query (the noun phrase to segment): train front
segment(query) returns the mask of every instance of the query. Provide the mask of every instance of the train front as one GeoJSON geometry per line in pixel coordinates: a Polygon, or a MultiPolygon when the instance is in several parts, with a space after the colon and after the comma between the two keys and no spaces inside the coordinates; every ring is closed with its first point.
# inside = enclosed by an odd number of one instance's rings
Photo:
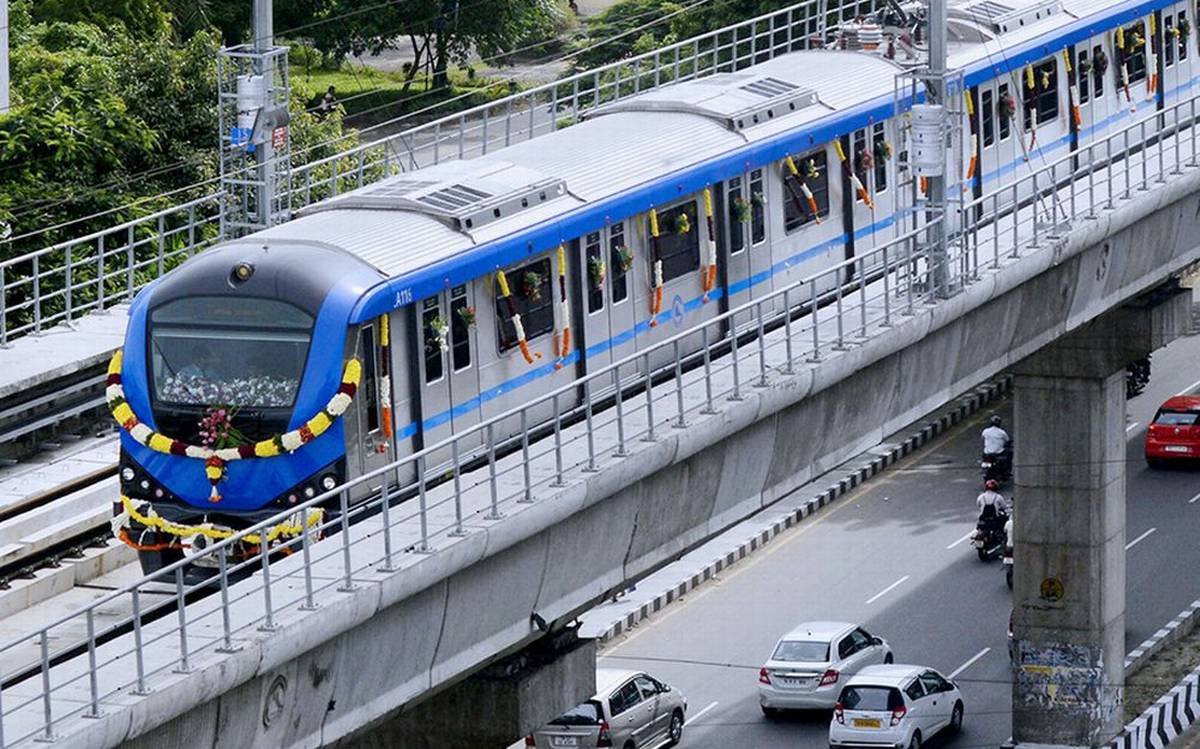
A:
{"type": "MultiPolygon", "coordinates": [[[[380,276],[354,257],[330,248],[290,244],[283,247],[241,244],[212,248],[139,293],[132,306],[124,348],[110,364],[107,394],[110,409],[121,428],[119,475],[121,494],[113,527],[121,540],[138,550],[143,570],[148,573],[182,557],[187,550],[200,549],[341,483],[346,477],[346,418],[349,414],[361,372],[347,337],[349,314],[362,292],[380,276]]],[[[294,514],[269,530],[278,543],[295,536],[320,519],[320,510],[294,514]]],[[[234,554],[256,553],[258,549],[244,544],[234,554]]]]}

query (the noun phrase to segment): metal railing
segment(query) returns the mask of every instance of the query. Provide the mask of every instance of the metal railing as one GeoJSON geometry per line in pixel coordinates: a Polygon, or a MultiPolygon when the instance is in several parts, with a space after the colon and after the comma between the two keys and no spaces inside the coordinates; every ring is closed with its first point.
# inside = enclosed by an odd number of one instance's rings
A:
{"type": "Polygon", "coordinates": [[[113,227],[0,262],[0,347],[25,334],[35,334],[62,323],[70,323],[84,315],[129,300],[143,285],[165,273],[196,252],[218,240],[221,193],[214,193],[113,227]]]}
{"type": "MultiPolygon", "coordinates": [[[[403,172],[448,160],[476,156],[574,124],[597,108],[670,83],[739,70],[809,46],[812,39],[823,37],[827,28],[868,13],[881,5],[880,0],[809,0],[640,55],[583,72],[404,130],[399,133],[292,167],[288,198],[294,210],[403,172]]],[[[156,245],[173,247],[178,236],[189,236],[187,253],[213,243],[222,230],[221,192],[216,193],[73,240],[0,263],[0,345],[132,296],[141,285],[173,265],[145,252],[156,245]],[[98,284],[84,260],[94,262],[106,282],[98,284]]],[[[180,253],[164,251],[166,257],[178,257],[180,253]]]]}
{"type": "MultiPolygon", "coordinates": [[[[576,481],[717,410],[718,406],[868,339],[927,305],[938,304],[924,250],[928,230],[948,218],[939,216],[882,246],[748,302],[418,452],[355,479],[107,595],[0,648],[7,672],[0,698],[0,747],[33,738],[52,739],[58,726],[78,715],[97,715],[106,697],[122,688],[101,690],[100,683],[132,685],[133,694],[145,694],[157,673],[188,671],[198,655],[235,649],[238,636],[274,628],[280,614],[315,610],[323,590],[352,591],[362,570],[397,571],[470,532],[473,518],[502,523],[505,512],[576,481]],[[322,505],[338,511],[308,532],[268,550],[264,543],[251,558],[232,562],[231,555],[249,536],[322,505]],[[201,556],[217,563],[215,578],[195,585],[186,582],[183,567],[201,556]],[[100,611],[130,610],[131,620],[97,629],[100,611]],[[350,503],[353,489],[382,485],[381,491],[361,504],[350,503]],[[168,594],[165,602],[149,608],[143,598],[149,589],[168,594]],[[529,427],[546,424],[547,436],[532,441],[529,427]],[[561,417],[571,408],[579,415],[571,424],[561,417]],[[200,640],[196,627],[218,635],[200,640]],[[163,616],[162,606],[174,606],[174,616],[163,616]],[[236,610],[229,591],[237,584],[236,610]],[[274,562],[284,548],[293,553],[274,562]]],[[[953,287],[968,286],[1065,231],[1070,221],[1082,221],[1197,164],[1196,99],[1130,126],[965,204],[964,230],[956,232],[948,254],[953,287]],[[1160,130],[1159,119],[1173,124],[1160,130]]]]}

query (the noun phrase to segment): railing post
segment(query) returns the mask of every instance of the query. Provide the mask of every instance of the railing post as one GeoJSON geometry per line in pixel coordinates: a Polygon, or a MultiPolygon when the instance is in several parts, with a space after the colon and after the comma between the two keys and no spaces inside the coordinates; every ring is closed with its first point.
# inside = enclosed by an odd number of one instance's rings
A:
{"type": "Polygon", "coordinates": [[[913,248],[917,236],[915,233],[905,241],[906,253],[905,264],[907,280],[906,296],[907,296],[905,312],[901,314],[911,317],[914,313],[914,286],[916,278],[916,270],[913,255],[913,248]]]}
{"type": "MultiPolygon", "coordinates": [[[[305,515],[301,520],[302,533],[301,538],[302,563],[305,588],[305,601],[299,606],[300,610],[309,611],[317,610],[319,604],[315,601],[313,591],[312,568],[310,541],[312,533],[308,527],[307,515],[310,510],[304,510],[305,515]]],[[[390,540],[387,536],[389,530],[385,520],[385,545],[390,547],[390,540]]],[[[228,611],[226,607],[224,614],[228,619],[228,611]]],[[[390,564],[390,552],[386,561],[390,564]]]]}
{"type": "Polygon", "coordinates": [[[48,630],[43,629],[40,634],[40,645],[44,728],[41,740],[48,742],[54,741],[51,697],[50,668],[48,637],[48,630]]]}
{"type": "Polygon", "coordinates": [[[583,470],[588,473],[597,472],[595,456],[595,446],[593,416],[593,406],[590,394],[591,377],[589,377],[583,382],[585,407],[585,420],[588,456],[588,460],[587,464],[583,470]]]}
{"type": "Polygon", "coordinates": [[[836,272],[835,283],[835,298],[837,341],[833,348],[836,351],[842,351],[847,349],[844,339],[843,284],[840,277],[841,273],[840,269],[836,272]]]}
{"type": "Polygon", "coordinates": [[[755,308],[757,323],[758,349],[760,369],[760,376],[756,386],[762,388],[768,387],[767,368],[765,350],[765,327],[763,319],[763,306],[761,300],[756,303],[755,308]]]}
{"type": "Polygon", "coordinates": [[[65,264],[64,275],[65,287],[64,291],[65,297],[64,301],[66,321],[69,325],[72,321],[73,313],[73,245],[69,244],[64,248],[65,257],[64,255],[65,264]]]}
{"type": "Polygon", "coordinates": [[[131,223],[127,229],[126,262],[127,262],[126,273],[127,278],[126,299],[132,299],[135,282],[135,277],[136,255],[135,246],[136,240],[134,227],[131,223]]]}
{"type": "Polygon", "coordinates": [[[36,255],[32,259],[33,293],[34,329],[35,333],[40,333],[42,326],[42,315],[41,310],[42,302],[40,290],[40,256],[36,255]]]}
{"type": "Polygon", "coordinates": [[[177,673],[189,673],[191,670],[190,666],[187,633],[186,600],[185,599],[183,567],[179,567],[175,570],[176,604],[179,625],[180,657],[178,666],[173,670],[177,673]]]}
{"type": "Polygon", "coordinates": [[[418,494],[419,502],[418,506],[421,537],[416,549],[420,553],[428,553],[430,549],[428,539],[427,499],[425,469],[425,455],[420,455],[417,460],[418,484],[418,494]]]}
{"type": "Polygon", "coordinates": [[[272,599],[269,552],[269,544],[266,537],[266,529],[259,532],[259,559],[263,580],[263,599],[265,610],[264,622],[257,628],[261,631],[272,631],[276,629],[274,621],[273,603],[272,599]]]}
{"type": "Polygon", "coordinates": [[[884,328],[888,328],[892,327],[891,319],[890,300],[890,278],[892,270],[889,263],[888,254],[888,249],[890,245],[885,244],[881,249],[883,273],[882,272],[883,290],[883,296],[884,316],[880,326],[884,328]]]}
{"type": "Polygon", "coordinates": [[[337,590],[345,592],[353,591],[356,587],[352,580],[352,562],[351,558],[349,490],[344,488],[339,494],[339,501],[341,516],[341,525],[344,580],[337,590]]]}
{"type": "Polygon", "coordinates": [[[790,375],[794,373],[793,360],[792,317],[792,310],[789,298],[790,292],[790,287],[786,287],[784,291],[783,299],[784,313],[785,345],[786,362],[784,370],[784,373],[790,375]]]}
{"type": "MultiPolygon", "coordinates": [[[[556,487],[560,487],[565,486],[563,463],[563,458],[561,434],[561,418],[558,393],[555,393],[552,398],[553,404],[554,453],[555,457],[556,477],[551,486],[556,487]]],[[[491,428],[489,424],[489,444],[491,428]]],[[[494,478],[493,481],[493,498],[495,493],[494,490],[494,478]]]]}
{"type": "Polygon", "coordinates": [[[529,449],[529,441],[527,419],[527,412],[523,409],[520,414],[522,449],[522,461],[524,486],[522,498],[518,501],[524,503],[530,503],[533,501],[529,449]]]}
{"type": "Polygon", "coordinates": [[[681,429],[686,427],[685,413],[683,393],[682,374],[682,366],[680,358],[679,341],[675,340],[673,343],[674,367],[674,375],[676,388],[677,416],[674,426],[681,429]]]}
{"type": "Polygon", "coordinates": [[[816,282],[814,280],[810,282],[810,322],[812,326],[812,338],[813,348],[811,354],[806,360],[812,363],[821,362],[819,335],[818,299],[816,282]]]}
{"type": "MultiPolygon", "coordinates": [[[[89,690],[90,702],[89,711],[83,714],[85,718],[97,718],[101,716],[99,700],[95,631],[94,610],[90,605],[86,610],[87,642],[88,648],[89,690]]],[[[4,746],[3,741],[0,737],[0,747],[4,746]]]]}
{"type": "Polygon", "coordinates": [[[738,359],[739,347],[738,334],[736,322],[736,313],[731,313],[729,318],[730,324],[729,328],[731,345],[730,356],[730,361],[733,378],[733,391],[731,395],[727,397],[727,400],[736,402],[744,399],[740,392],[740,372],[738,359]]]}
{"type": "MultiPolygon", "coordinates": [[[[454,497],[455,521],[455,528],[450,535],[456,537],[466,536],[462,523],[463,515],[461,481],[461,465],[458,439],[453,439],[451,444],[453,471],[454,497]]],[[[389,567],[391,557],[390,540],[386,543],[389,567]]],[[[386,487],[385,489],[385,503],[386,501],[386,487]]],[[[385,525],[386,523],[386,510],[385,512],[385,525]]],[[[385,534],[390,533],[385,530],[385,534]]]]}
{"type": "Polygon", "coordinates": [[[140,605],[139,590],[135,585],[131,592],[135,658],[136,685],[133,694],[140,696],[144,696],[150,693],[146,686],[145,680],[144,659],[142,636],[141,609],[140,605]]]}
{"type": "Polygon", "coordinates": [[[165,262],[166,244],[164,216],[160,215],[157,220],[158,253],[157,254],[157,273],[156,277],[161,277],[165,272],[165,262]]]}
{"type": "Polygon", "coordinates": [[[7,296],[6,273],[6,267],[0,264],[0,347],[7,347],[8,342],[7,319],[7,296]]]}
{"type": "Polygon", "coordinates": [[[97,310],[103,310],[105,306],[105,263],[106,247],[105,234],[101,234],[98,238],[97,248],[98,252],[97,257],[97,310]]]}
{"type": "Polygon", "coordinates": [[[227,562],[228,546],[221,546],[218,551],[218,566],[222,615],[223,639],[222,645],[217,648],[217,652],[228,653],[236,652],[239,648],[235,646],[232,640],[231,621],[229,605],[229,589],[227,562]]]}
{"type": "Polygon", "coordinates": [[[857,261],[858,269],[858,282],[860,293],[860,307],[861,313],[860,320],[861,324],[860,331],[860,338],[866,339],[867,333],[867,281],[865,271],[865,259],[860,256],[857,261]]]}
{"type": "Polygon", "coordinates": [[[711,415],[717,413],[713,406],[713,398],[711,368],[711,354],[708,331],[708,323],[702,323],[702,339],[703,365],[706,400],[706,404],[704,409],[701,413],[707,415],[711,415]]]}
{"type": "Polygon", "coordinates": [[[652,375],[650,365],[649,352],[643,356],[644,368],[644,391],[646,399],[646,408],[648,423],[647,434],[643,437],[643,441],[652,442],[656,440],[654,428],[653,398],[652,387],[652,375]]]}

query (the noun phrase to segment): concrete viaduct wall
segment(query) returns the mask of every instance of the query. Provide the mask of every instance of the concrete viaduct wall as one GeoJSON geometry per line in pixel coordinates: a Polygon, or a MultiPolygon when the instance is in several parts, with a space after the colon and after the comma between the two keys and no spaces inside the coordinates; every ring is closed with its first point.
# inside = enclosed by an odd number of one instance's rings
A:
{"type": "Polygon", "coordinates": [[[682,429],[663,429],[657,443],[641,445],[631,457],[572,484],[482,531],[455,542],[408,570],[367,580],[353,593],[339,593],[314,614],[292,618],[235,654],[215,659],[117,714],[88,722],[93,728],[77,744],[106,747],[132,738],[131,747],[386,745],[386,721],[400,709],[536,638],[531,611],[550,622],[570,619],[614,588],[645,573],[878,441],[883,436],[1123,301],[1157,285],[1200,259],[1200,174],[1193,173],[1125,203],[1119,210],[1081,223],[1034,254],[974,284],[956,297],[898,320],[894,329],[764,388],[745,388],[745,401],[720,403],[720,413],[682,429]]]}

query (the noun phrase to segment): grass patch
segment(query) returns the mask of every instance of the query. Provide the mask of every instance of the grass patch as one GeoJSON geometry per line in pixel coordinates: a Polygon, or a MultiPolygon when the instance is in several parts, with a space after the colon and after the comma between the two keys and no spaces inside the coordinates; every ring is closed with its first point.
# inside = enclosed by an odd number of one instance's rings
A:
{"type": "Polygon", "coordinates": [[[476,76],[468,69],[454,68],[450,73],[450,87],[431,91],[428,76],[417,75],[406,88],[404,74],[397,71],[381,71],[348,61],[335,68],[322,59],[319,53],[302,47],[294,49],[290,57],[290,74],[293,86],[299,85],[312,98],[306,103],[309,108],[318,106],[329,87],[334,85],[338,102],[354,125],[361,126],[393,118],[448,102],[445,106],[430,112],[430,116],[448,114],[504,97],[516,90],[505,82],[476,76]]]}

